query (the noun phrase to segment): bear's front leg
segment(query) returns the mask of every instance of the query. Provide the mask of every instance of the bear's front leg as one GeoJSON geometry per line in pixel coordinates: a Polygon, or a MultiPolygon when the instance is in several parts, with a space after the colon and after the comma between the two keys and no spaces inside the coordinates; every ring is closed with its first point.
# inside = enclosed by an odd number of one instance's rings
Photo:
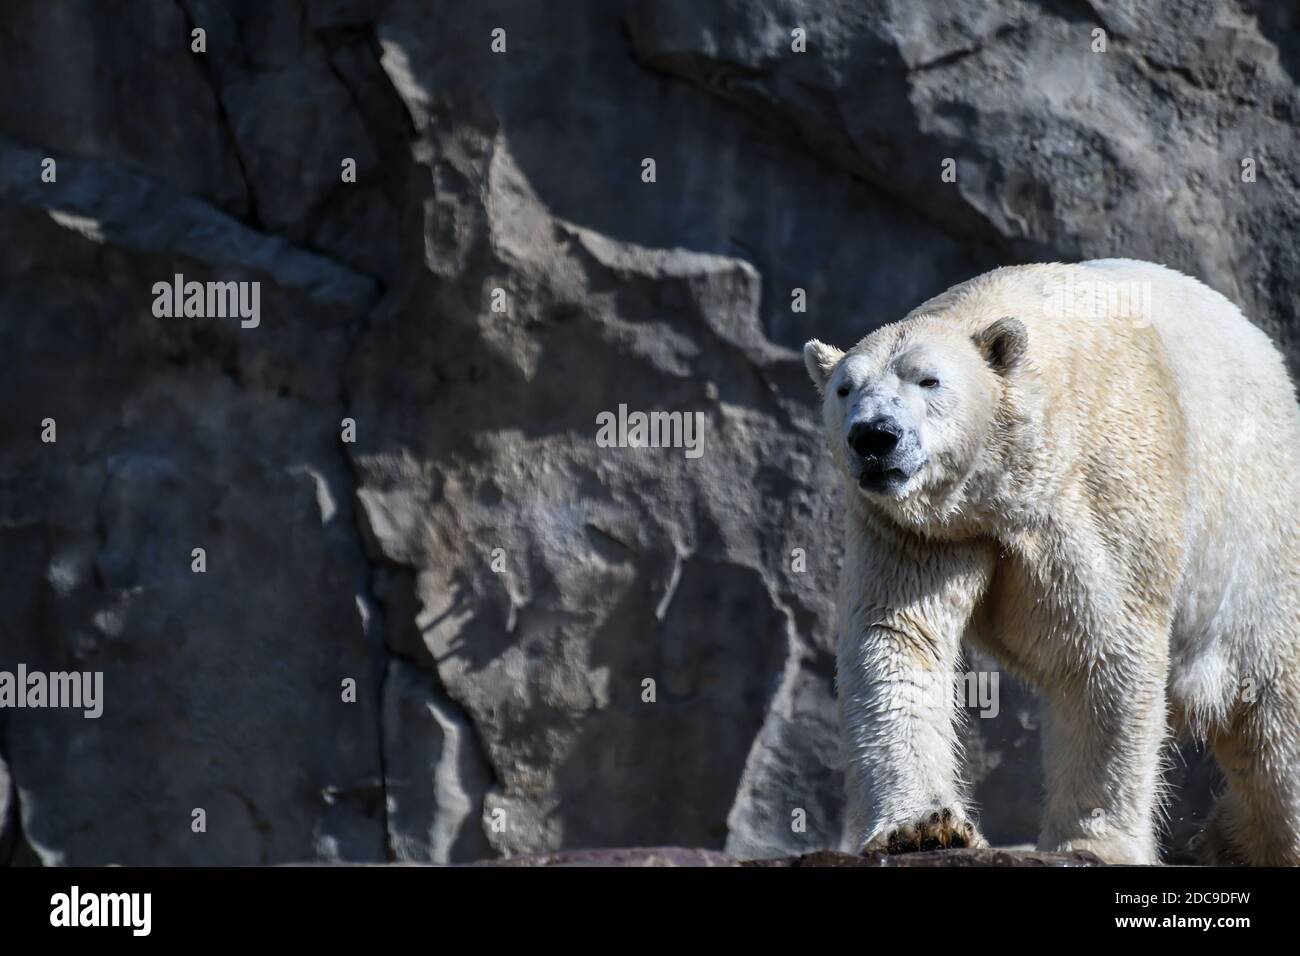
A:
{"type": "Polygon", "coordinates": [[[938,632],[905,620],[907,615],[896,612],[880,615],[894,623],[871,627],[857,640],[844,640],[840,647],[839,682],[841,714],[848,745],[848,834],[854,851],[897,853],[922,850],[984,845],[970,818],[959,786],[958,745],[955,728],[954,677],[959,641],[938,639],[938,632]]]}
{"type": "Polygon", "coordinates": [[[955,724],[956,669],[962,636],[975,604],[987,584],[993,557],[982,548],[907,541],[903,543],[865,536],[856,540],[850,537],[840,595],[841,630],[838,644],[837,679],[842,724],[846,745],[847,839],[853,852],[895,852],[986,845],[971,820],[959,782],[959,747],[955,724]]]}

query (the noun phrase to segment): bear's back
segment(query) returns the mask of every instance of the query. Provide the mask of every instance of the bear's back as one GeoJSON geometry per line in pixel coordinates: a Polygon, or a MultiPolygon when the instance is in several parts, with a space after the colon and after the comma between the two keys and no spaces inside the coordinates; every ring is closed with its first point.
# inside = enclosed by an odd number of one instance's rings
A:
{"type": "Polygon", "coordinates": [[[936,320],[970,333],[1005,314],[1021,319],[1028,330],[1028,356],[1042,382],[1053,460],[1102,462],[1103,484],[1143,498],[1173,494],[1185,504],[1168,512],[1182,515],[1180,581],[1173,640],[1175,697],[1191,711],[1209,711],[1222,704],[1224,687],[1201,686],[1195,675],[1231,673],[1235,670],[1205,665],[1204,654],[1225,654],[1237,671],[1258,665],[1262,656],[1300,654],[1296,646],[1262,646],[1249,635],[1282,633],[1260,625],[1266,619],[1300,620],[1295,577],[1300,571],[1300,537],[1295,534],[1300,505],[1300,409],[1280,351],[1230,300],[1195,279],[1160,265],[1129,259],[1103,259],[1074,264],[1051,263],[1004,267],[955,286],[914,310],[908,317],[922,324],[936,320]],[[1163,475],[1150,474],[1153,461],[1168,461],[1163,475]]]}
{"type": "Polygon", "coordinates": [[[1079,263],[1080,274],[1097,275],[1145,300],[1138,316],[1118,316],[1120,322],[1136,321],[1136,343],[1159,349],[1159,362],[1167,371],[1184,433],[1181,472],[1187,503],[1184,566],[1172,636],[1171,692],[1189,713],[1214,713],[1224,707],[1231,688],[1219,684],[1228,674],[1258,671],[1264,659],[1295,656],[1296,645],[1260,646],[1260,639],[1281,640],[1284,632],[1264,620],[1297,619],[1295,576],[1300,563],[1295,530],[1300,507],[1300,408],[1280,350],[1230,300],[1197,280],[1162,266],[1133,260],[1113,259],[1079,263]],[[1211,666],[1208,657],[1232,662],[1230,667],[1211,666]],[[1142,337],[1144,323],[1155,335],[1142,337]]]}

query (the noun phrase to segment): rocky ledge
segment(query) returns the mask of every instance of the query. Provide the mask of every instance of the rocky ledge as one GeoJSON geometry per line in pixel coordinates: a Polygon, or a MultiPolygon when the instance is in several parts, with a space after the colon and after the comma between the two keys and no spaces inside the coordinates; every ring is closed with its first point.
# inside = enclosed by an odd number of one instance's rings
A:
{"type": "Polygon", "coordinates": [[[540,867],[848,867],[1067,867],[1104,865],[1096,856],[1085,852],[1062,854],[1006,849],[963,849],[922,852],[898,855],[876,854],[863,856],[827,850],[795,856],[759,860],[739,861],[717,851],[675,847],[576,850],[487,861],[473,865],[490,866],[540,867]]]}

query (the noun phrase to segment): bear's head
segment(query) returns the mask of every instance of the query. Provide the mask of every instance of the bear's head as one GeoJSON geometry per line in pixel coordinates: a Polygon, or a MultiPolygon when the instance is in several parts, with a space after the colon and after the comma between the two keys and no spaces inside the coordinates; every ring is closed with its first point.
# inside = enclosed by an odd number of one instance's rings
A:
{"type": "Polygon", "coordinates": [[[1003,317],[981,323],[953,322],[931,315],[922,315],[878,329],[846,353],[815,339],[804,345],[805,365],[823,397],[823,417],[830,449],[842,471],[863,496],[891,511],[947,515],[970,501],[968,485],[985,469],[995,466],[988,451],[999,443],[1005,386],[1024,359],[1028,342],[1027,328],[1017,318],[1003,317]]]}

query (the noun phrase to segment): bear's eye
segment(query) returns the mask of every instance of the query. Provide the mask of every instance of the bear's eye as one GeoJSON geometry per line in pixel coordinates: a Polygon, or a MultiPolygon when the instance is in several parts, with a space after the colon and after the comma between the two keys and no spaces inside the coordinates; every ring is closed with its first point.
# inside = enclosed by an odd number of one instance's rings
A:
{"type": "Polygon", "coordinates": [[[920,380],[919,384],[921,388],[932,389],[938,387],[940,383],[937,378],[931,377],[927,377],[920,380]]]}
{"type": "Polygon", "coordinates": [[[837,390],[837,395],[841,397],[845,397],[849,394],[850,390],[850,386],[847,384],[841,384],[837,390]]]}

